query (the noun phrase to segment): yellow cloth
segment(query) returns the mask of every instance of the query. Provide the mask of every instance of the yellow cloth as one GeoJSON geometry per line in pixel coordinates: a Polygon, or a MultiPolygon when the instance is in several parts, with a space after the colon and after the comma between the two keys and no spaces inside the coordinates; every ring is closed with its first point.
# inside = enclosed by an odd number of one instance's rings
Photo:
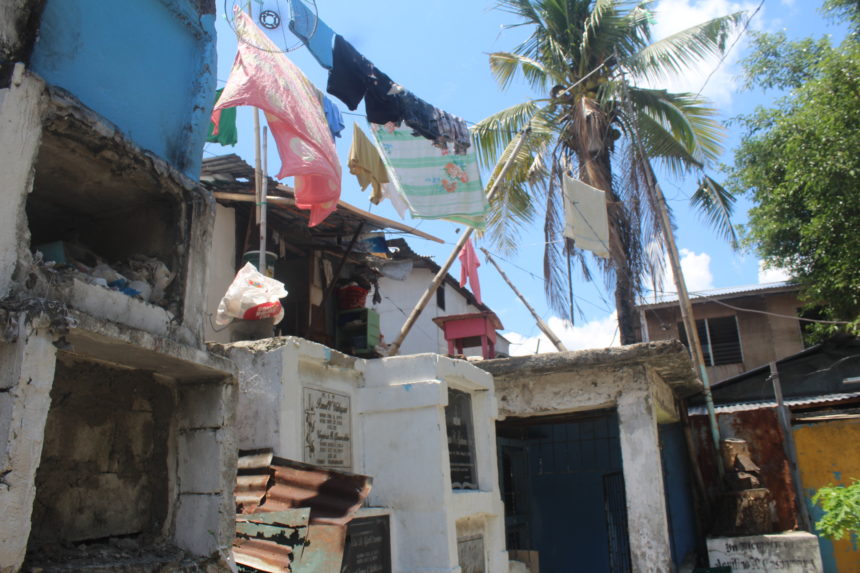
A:
{"type": "Polygon", "coordinates": [[[354,132],[348,160],[348,166],[351,174],[356,176],[363,191],[372,184],[371,202],[378,205],[383,198],[382,185],[389,182],[387,169],[380,156],[376,147],[356,124],[354,124],[354,132]]]}

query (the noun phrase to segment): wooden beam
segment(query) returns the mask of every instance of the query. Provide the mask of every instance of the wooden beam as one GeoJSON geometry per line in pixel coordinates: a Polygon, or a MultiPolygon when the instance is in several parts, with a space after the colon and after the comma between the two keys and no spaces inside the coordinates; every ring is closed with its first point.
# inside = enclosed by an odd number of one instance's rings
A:
{"type": "MultiPolygon", "coordinates": [[[[378,216],[342,201],[339,201],[338,206],[356,215],[384,228],[390,228],[404,232],[429,240],[442,244],[444,244],[444,240],[414,228],[384,217],[378,216]]],[[[220,192],[212,192],[216,200],[243,202],[256,202],[255,195],[238,193],[220,192]]],[[[266,203],[275,205],[296,206],[296,201],[292,198],[267,195],[265,199],[266,203]]]]}

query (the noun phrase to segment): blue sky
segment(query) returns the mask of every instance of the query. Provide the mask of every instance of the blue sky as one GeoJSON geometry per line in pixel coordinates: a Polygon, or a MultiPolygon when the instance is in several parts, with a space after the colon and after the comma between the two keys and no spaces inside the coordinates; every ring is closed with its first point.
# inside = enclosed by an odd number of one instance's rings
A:
{"type": "MultiPolygon", "coordinates": [[[[503,25],[515,23],[514,17],[493,8],[495,2],[484,0],[402,0],[394,3],[389,0],[316,0],[319,17],[394,80],[430,103],[473,123],[508,106],[536,96],[521,82],[502,93],[489,72],[487,53],[512,49],[523,36],[523,30],[504,30],[503,25]]],[[[584,282],[575,268],[574,295],[579,310],[573,327],[553,316],[543,296],[542,269],[543,237],[541,223],[521,234],[516,255],[499,254],[496,260],[570,349],[606,346],[618,343],[612,291],[600,280],[595,285],[584,282]]],[[[677,224],[676,235],[689,290],[698,290],[781,280],[779,272],[762,276],[755,254],[734,252],[687,207],[692,183],[661,177],[661,184],[677,224]]],[[[751,111],[757,105],[767,105],[777,94],[739,91],[739,60],[748,51],[748,37],[743,35],[721,65],[714,59],[665,85],[670,91],[702,91],[726,119],[751,111]]],[[[515,354],[535,352],[540,333],[531,316],[488,262],[483,261],[479,272],[484,302],[499,314],[515,354]]],[[[816,0],[767,0],[750,24],[750,30],[776,31],[784,29],[792,38],[841,32],[821,17],[816,0]]],[[[711,18],[739,10],[752,14],[759,1],[695,0],[662,0],[654,4],[656,39],[711,18]]],[[[392,219],[400,218],[387,202],[374,207],[345,167],[354,122],[367,131],[364,117],[344,114],[346,128],[336,145],[344,167],[342,200],[392,219]]],[[[408,219],[404,222],[446,240],[446,246],[407,235],[412,249],[443,263],[457,239],[459,226],[449,222],[408,219]]],[[[218,68],[219,88],[226,82],[236,51],[236,38],[223,16],[225,0],[218,0],[218,68]]],[[[279,43],[293,49],[288,56],[318,88],[325,89],[327,73],[287,29],[279,43]]],[[[239,108],[239,144],[234,148],[207,143],[203,157],[235,152],[253,165],[252,122],[250,108],[239,108]]],[[[255,8],[278,10],[288,19],[286,0],[254,0],[255,8]]],[[[738,134],[728,129],[724,162],[731,163],[732,150],[738,143],[738,134]]],[[[748,203],[742,198],[737,205],[735,223],[744,223],[748,203]]],[[[270,141],[269,172],[273,175],[281,165],[270,141]]],[[[545,337],[540,343],[540,351],[553,350],[545,337]]],[[[343,103],[332,97],[343,113],[349,112],[343,103]]],[[[456,262],[450,272],[459,277],[459,266],[456,262]]],[[[675,290],[669,279],[664,290],[675,290]]],[[[364,112],[361,104],[354,114],[364,112]]]]}

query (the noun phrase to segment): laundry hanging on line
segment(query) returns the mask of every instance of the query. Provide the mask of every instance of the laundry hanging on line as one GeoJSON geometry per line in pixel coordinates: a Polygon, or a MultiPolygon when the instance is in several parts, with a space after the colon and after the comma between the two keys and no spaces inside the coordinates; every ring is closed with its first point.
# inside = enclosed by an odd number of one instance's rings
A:
{"type": "Polygon", "coordinates": [[[239,105],[251,105],[264,111],[282,163],[278,179],[295,176],[296,207],[310,210],[309,226],[317,225],[336,209],[341,189],[341,170],[337,154],[322,107],[316,95],[318,91],[303,74],[265,35],[245,13],[235,7],[234,20],[236,32],[247,40],[238,42],[238,52],[223,93],[212,114],[212,122],[218,123],[222,109],[239,105]]]}
{"type": "Polygon", "coordinates": [[[397,126],[391,123],[384,125],[371,124],[371,130],[379,145],[383,160],[388,168],[390,176],[415,218],[446,219],[480,229],[485,228],[485,218],[489,205],[481,183],[476,154],[472,152],[462,155],[453,155],[436,147],[428,139],[413,136],[408,126],[397,126]]]}
{"type": "Polygon", "coordinates": [[[398,125],[402,122],[412,128],[414,135],[423,137],[434,142],[440,149],[447,150],[450,145],[455,154],[465,154],[471,143],[468,128],[465,121],[433,106],[395,82],[361,54],[341,36],[337,35],[334,40],[333,61],[327,84],[327,92],[343,101],[350,110],[355,110],[363,98],[368,122],[379,124],[392,122],[398,125]]]}
{"type": "Polygon", "coordinates": [[[337,107],[329,98],[323,95],[322,98],[323,109],[333,138],[341,137],[341,133],[345,127],[340,110],[337,107]]]}
{"type": "MultiPolygon", "coordinates": [[[[216,123],[210,122],[208,131],[206,141],[212,143],[218,143],[223,146],[235,146],[238,140],[237,134],[236,117],[236,107],[223,108],[216,128],[216,123]]],[[[223,88],[215,91],[215,103],[217,103],[223,91],[223,88]]]]}
{"type": "Polygon", "coordinates": [[[481,293],[477,270],[481,264],[474,249],[471,239],[469,237],[466,241],[461,251],[458,256],[461,267],[460,286],[463,287],[468,283],[478,303],[481,304],[481,293]]]}
{"type": "Polygon", "coordinates": [[[301,0],[290,0],[291,18],[289,24],[289,29],[304,42],[310,52],[322,67],[328,69],[332,68],[334,32],[301,0]]]}
{"type": "Polygon", "coordinates": [[[355,123],[354,126],[352,143],[348,158],[348,165],[350,172],[357,177],[360,186],[363,191],[370,185],[372,189],[370,201],[375,204],[379,204],[383,198],[382,191],[382,185],[389,182],[387,169],[374,144],[355,123]]]}
{"type": "Polygon", "coordinates": [[[350,110],[355,110],[364,98],[367,118],[372,123],[400,122],[402,118],[399,101],[395,96],[402,89],[361,54],[340,35],[335,35],[333,52],[333,65],[330,71],[327,86],[327,92],[344,102],[350,110]]]}
{"type": "Polygon", "coordinates": [[[576,247],[587,250],[603,258],[609,258],[609,228],[605,192],[572,178],[565,174],[563,178],[565,225],[563,235],[573,240],[576,247]]]}

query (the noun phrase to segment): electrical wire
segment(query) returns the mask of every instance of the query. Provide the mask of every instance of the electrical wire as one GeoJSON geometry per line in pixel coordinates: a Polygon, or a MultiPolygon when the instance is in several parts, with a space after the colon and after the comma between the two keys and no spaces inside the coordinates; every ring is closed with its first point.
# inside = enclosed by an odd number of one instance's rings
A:
{"type": "Polygon", "coordinates": [[[741,31],[721,57],[718,63],[706,78],[702,86],[697,93],[696,96],[698,98],[713,76],[722,65],[729,54],[741,38],[747,31],[751,20],[755,17],[762,7],[765,1],[766,0],[761,0],[757,7],[746,21],[741,31]]]}
{"type": "MultiPolygon", "coordinates": [[[[762,310],[739,307],[729,304],[712,296],[705,295],[702,291],[698,292],[691,291],[690,295],[694,296],[698,299],[703,299],[738,311],[766,315],[781,318],[792,319],[804,322],[840,325],[849,325],[853,323],[847,321],[837,321],[806,318],[797,316],[771,312],[762,310]]],[[[665,295],[673,295],[678,296],[675,292],[651,291],[658,294],[665,295]]]]}

